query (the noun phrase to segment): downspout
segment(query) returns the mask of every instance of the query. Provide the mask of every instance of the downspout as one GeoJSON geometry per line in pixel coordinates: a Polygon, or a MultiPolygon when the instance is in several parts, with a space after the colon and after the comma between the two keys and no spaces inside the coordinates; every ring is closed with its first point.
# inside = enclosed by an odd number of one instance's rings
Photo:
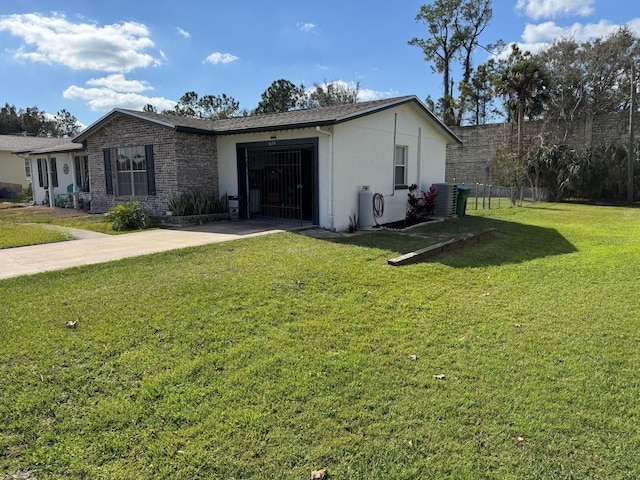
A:
{"type": "Polygon", "coordinates": [[[416,182],[420,190],[421,186],[421,146],[422,132],[422,128],[418,126],[417,152],[417,182],[416,182]]]}
{"type": "MultiPolygon", "coordinates": [[[[394,113],[394,120],[393,143],[393,157],[392,174],[391,178],[392,182],[392,192],[389,196],[393,197],[395,194],[395,173],[397,149],[396,150],[397,134],[397,113],[394,113]]],[[[405,168],[409,167],[405,164],[405,168]]]]}
{"type": "Polygon", "coordinates": [[[334,146],[333,135],[330,131],[326,130],[322,130],[320,126],[316,126],[316,131],[329,136],[330,143],[329,154],[329,163],[328,161],[329,173],[328,177],[329,179],[329,218],[330,230],[335,230],[334,219],[334,198],[333,194],[334,190],[333,181],[333,174],[334,146]]]}

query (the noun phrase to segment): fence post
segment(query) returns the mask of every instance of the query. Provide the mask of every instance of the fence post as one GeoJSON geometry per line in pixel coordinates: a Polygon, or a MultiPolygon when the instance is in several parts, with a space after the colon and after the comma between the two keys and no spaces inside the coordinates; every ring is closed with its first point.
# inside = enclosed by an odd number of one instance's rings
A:
{"type": "Polygon", "coordinates": [[[479,187],[479,183],[476,183],[475,196],[475,209],[478,210],[478,199],[479,187]]]}
{"type": "Polygon", "coordinates": [[[504,187],[498,186],[498,209],[500,208],[502,192],[502,188],[504,187]]]}
{"type": "Polygon", "coordinates": [[[482,204],[483,210],[486,209],[485,201],[486,195],[486,184],[483,184],[483,200],[482,204]]]}
{"type": "Polygon", "coordinates": [[[488,209],[491,209],[491,205],[492,189],[492,185],[489,185],[488,198],[488,209]]]}

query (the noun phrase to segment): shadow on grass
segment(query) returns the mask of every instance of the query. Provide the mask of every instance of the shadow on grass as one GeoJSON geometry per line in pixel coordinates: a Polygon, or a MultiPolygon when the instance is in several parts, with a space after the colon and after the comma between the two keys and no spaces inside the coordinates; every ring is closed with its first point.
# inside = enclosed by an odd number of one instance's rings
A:
{"type": "Polygon", "coordinates": [[[403,254],[457,237],[464,234],[477,233],[492,229],[496,232],[495,236],[472,246],[442,254],[427,260],[458,268],[477,267],[526,262],[537,259],[576,252],[576,248],[555,229],[501,220],[467,216],[459,219],[423,226],[407,232],[398,233],[385,231],[332,240],[337,243],[388,250],[391,258],[397,254],[403,254]]]}

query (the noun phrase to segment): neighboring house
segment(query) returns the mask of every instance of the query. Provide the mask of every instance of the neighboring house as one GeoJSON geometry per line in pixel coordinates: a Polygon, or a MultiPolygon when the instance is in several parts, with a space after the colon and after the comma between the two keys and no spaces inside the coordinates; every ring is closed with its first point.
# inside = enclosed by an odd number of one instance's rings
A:
{"type": "Polygon", "coordinates": [[[240,218],[266,217],[279,221],[309,222],[334,231],[349,227],[349,218],[358,214],[359,193],[365,185],[385,198],[384,214],[378,221],[384,223],[404,219],[409,184],[416,183],[425,191],[431,184],[445,182],[446,144],[461,142],[414,95],[360,103],[220,120],[208,120],[118,109],[114,110],[90,126],[73,140],[86,144],[91,180],[92,212],[102,212],[133,197],[152,215],[164,215],[170,198],[197,188],[214,194],[238,197],[240,218]]]}
{"type": "Polygon", "coordinates": [[[58,139],[49,146],[37,148],[24,148],[13,151],[15,154],[21,156],[30,172],[33,190],[33,202],[37,205],[50,205],[68,208],[72,207],[79,208],[86,202],[90,201],[89,190],[89,174],[87,156],[82,144],[73,143],[68,139],[58,139]]]}
{"type": "Polygon", "coordinates": [[[49,147],[58,145],[62,142],[69,142],[69,138],[65,140],[17,135],[0,135],[0,190],[4,189],[4,193],[12,192],[16,195],[21,195],[31,182],[31,174],[30,163],[25,155],[17,155],[13,152],[27,152],[32,149],[49,147]]]}

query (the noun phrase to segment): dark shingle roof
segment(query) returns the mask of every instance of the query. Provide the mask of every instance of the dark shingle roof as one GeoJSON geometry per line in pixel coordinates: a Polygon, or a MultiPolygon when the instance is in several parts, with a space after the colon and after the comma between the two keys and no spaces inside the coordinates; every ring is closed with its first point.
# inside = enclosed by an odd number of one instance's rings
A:
{"type": "Polygon", "coordinates": [[[116,115],[122,114],[151,122],[175,130],[196,133],[218,135],[227,135],[319,126],[333,125],[404,104],[413,103],[429,120],[433,125],[442,130],[452,140],[459,143],[459,139],[443,124],[414,96],[399,97],[327,107],[298,110],[274,114],[256,115],[213,120],[175,116],[175,115],[119,109],[115,109],[97,121],[72,140],[76,142],[82,142],[89,136],[116,115]]]}

